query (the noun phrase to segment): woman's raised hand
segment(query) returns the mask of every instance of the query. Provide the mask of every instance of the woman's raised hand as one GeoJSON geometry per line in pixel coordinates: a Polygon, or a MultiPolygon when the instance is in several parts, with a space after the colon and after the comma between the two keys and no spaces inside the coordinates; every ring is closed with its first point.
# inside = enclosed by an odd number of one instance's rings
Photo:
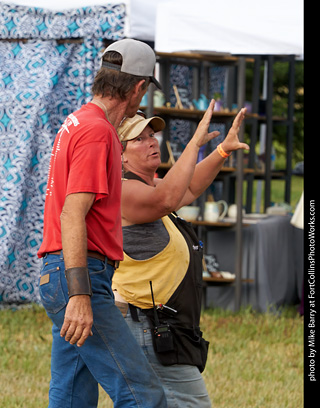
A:
{"type": "MultiPolygon", "coordinates": [[[[249,150],[249,146],[245,143],[240,142],[238,134],[242,123],[245,117],[246,112],[246,108],[242,108],[238,113],[235,118],[231,127],[226,137],[222,143],[223,150],[227,153],[231,153],[231,152],[236,150],[243,149],[249,150]]],[[[218,136],[221,132],[215,131],[209,133],[208,131],[215,105],[215,101],[212,99],[209,106],[204,115],[202,119],[199,123],[197,128],[191,140],[193,142],[200,148],[211,140],[218,136]]]]}
{"type": "Polygon", "coordinates": [[[209,106],[206,111],[202,119],[199,123],[195,132],[192,139],[197,145],[199,148],[201,147],[220,134],[220,132],[216,131],[215,131],[208,133],[208,131],[213,112],[215,103],[216,102],[212,99],[209,106]]]}
{"type": "Polygon", "coordinates": [[[226,137],[222,143],[222,147],[225,152],[229,154],[230,153],[235,150],[244,149],[248,150],[250,149],[248,145],[239,141],[239,133],[241,125],[245,117],[246,109],[247,108],[242,108],[237,115],[234,120],[232,126],[229,131],[226,137]]]}

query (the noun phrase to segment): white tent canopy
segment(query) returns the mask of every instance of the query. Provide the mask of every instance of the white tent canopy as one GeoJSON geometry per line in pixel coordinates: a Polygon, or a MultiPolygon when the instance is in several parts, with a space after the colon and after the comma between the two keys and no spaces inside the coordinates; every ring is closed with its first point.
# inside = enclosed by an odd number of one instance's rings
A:
{"type": "Polygon", "coordinates": [[[192,50],[237,54],[293,54],[303,56],[303,0],[269,0],[265,2],[254,0],[229,0],[224,2],[216,0],[151,0],[56,0],[52,3],[45,0],[9,0],[1,2],[40,7],[55,10],[62,10],[93,5],[102,5],[113,3],[125,3],[127,7],[128,18],[125,32],[128,37],[155,42],[155,50],[161,52],[168,52],[192,50]]]}
{"type": "Polygon", "coordinates": [[[234,54],[288,54],[303,55],[303,0],[269,0],[265,2],[253,0],[238,1],[200,0],[193,2],[189,0],[174,0],[160,3],[157,8],[155,40],[155,47],[157,51],[164,52],[185,51],[190,50],[224,52],[234,54]]]}

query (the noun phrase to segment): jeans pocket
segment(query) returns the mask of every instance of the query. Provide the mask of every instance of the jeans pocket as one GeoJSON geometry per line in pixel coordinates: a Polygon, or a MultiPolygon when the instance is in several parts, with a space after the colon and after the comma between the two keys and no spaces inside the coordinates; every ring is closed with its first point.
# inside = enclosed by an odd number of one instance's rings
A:
{"type": "Polygon", "coordinates": [[[55,269],[47,270],[42,271],[40,281],[39,290],[42,303],[45,309],[49,313],[56,314],[66,306],[68,302],[67,301],[62,287],[61,278],[61,271],[59,267],[55,269]]]}

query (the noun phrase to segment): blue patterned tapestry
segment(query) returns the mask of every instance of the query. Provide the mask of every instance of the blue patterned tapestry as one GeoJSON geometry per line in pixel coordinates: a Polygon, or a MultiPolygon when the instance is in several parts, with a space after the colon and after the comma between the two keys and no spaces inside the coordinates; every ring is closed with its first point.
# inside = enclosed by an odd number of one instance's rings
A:
{"type": "Polygon", "coordinates": [[[124,37],[124,22],[126,10],[124,4],[114,4],[53,12],[45,9],[0,3],[0,306],[35,302],[39,302],[38,287],[38,279],[41,262],[36,255],[42,239],[43,212],[48,168],[52,145],[57,131],[67,115],[91,99],[91,88],[94,76],[99,67],[99,54],[104,47],[103,40],[116,40],[124,37]]]}
{"type": "MultiPolygon", "coordinates": [[[[172,152],[175,159],[177,160],[186,146],[193,134],[193,132],[190,120],[170,118],[169,136],[172,152]]],[[[194,95],[192,94],[193,82],[193,67],[189,65],[177,64],[172,64],[170,67],[170,84],[185,88],[188,99],[192,101],[194,95]]],[[[216,92],[220,94],[223,105],[226,105],[225,85],[227,80],[227,67],[214,66],[210,68],[209,75],[208,95],[206,95],[209,99],[213,98],[216,92]]],[[[207,149],[208,154],[209,153],[214,150],[219,143],[222,142],[225,136],[225,124],[221,123],[215,123],[210,125],[210,131],[216,130],[220,132],[220,135],[216,138],[209,142],[207,149]]],[[[176,97],[172,86],[170,86],[170,100],[171,106],[175,106],[176,102],[176,97]]],[[[200,78],[202,83],[204,78],[200,78]]]]}

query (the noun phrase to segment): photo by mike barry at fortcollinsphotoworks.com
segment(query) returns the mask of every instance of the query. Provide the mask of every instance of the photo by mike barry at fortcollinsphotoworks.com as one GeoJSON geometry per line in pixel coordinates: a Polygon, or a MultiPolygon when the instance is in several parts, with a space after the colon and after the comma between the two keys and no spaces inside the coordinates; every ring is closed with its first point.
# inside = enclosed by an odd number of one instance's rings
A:
{"type": "Polygon", "coordinates": [[[304,353],[305,357],[305,397],[310,397],[309,388],[311,392],[316,386],[318,378],[317,373],[317,358],[318,350],[317,346],[318,342],[316,333],[317,329],[317,320],[316,277],[316,205],[315,200],[308,200],[308,211],[305,215],[306,219],[305,244],[305,261],[304,302],[305,306],[304,310],[305,344],[305,349],[304,353]]]}

